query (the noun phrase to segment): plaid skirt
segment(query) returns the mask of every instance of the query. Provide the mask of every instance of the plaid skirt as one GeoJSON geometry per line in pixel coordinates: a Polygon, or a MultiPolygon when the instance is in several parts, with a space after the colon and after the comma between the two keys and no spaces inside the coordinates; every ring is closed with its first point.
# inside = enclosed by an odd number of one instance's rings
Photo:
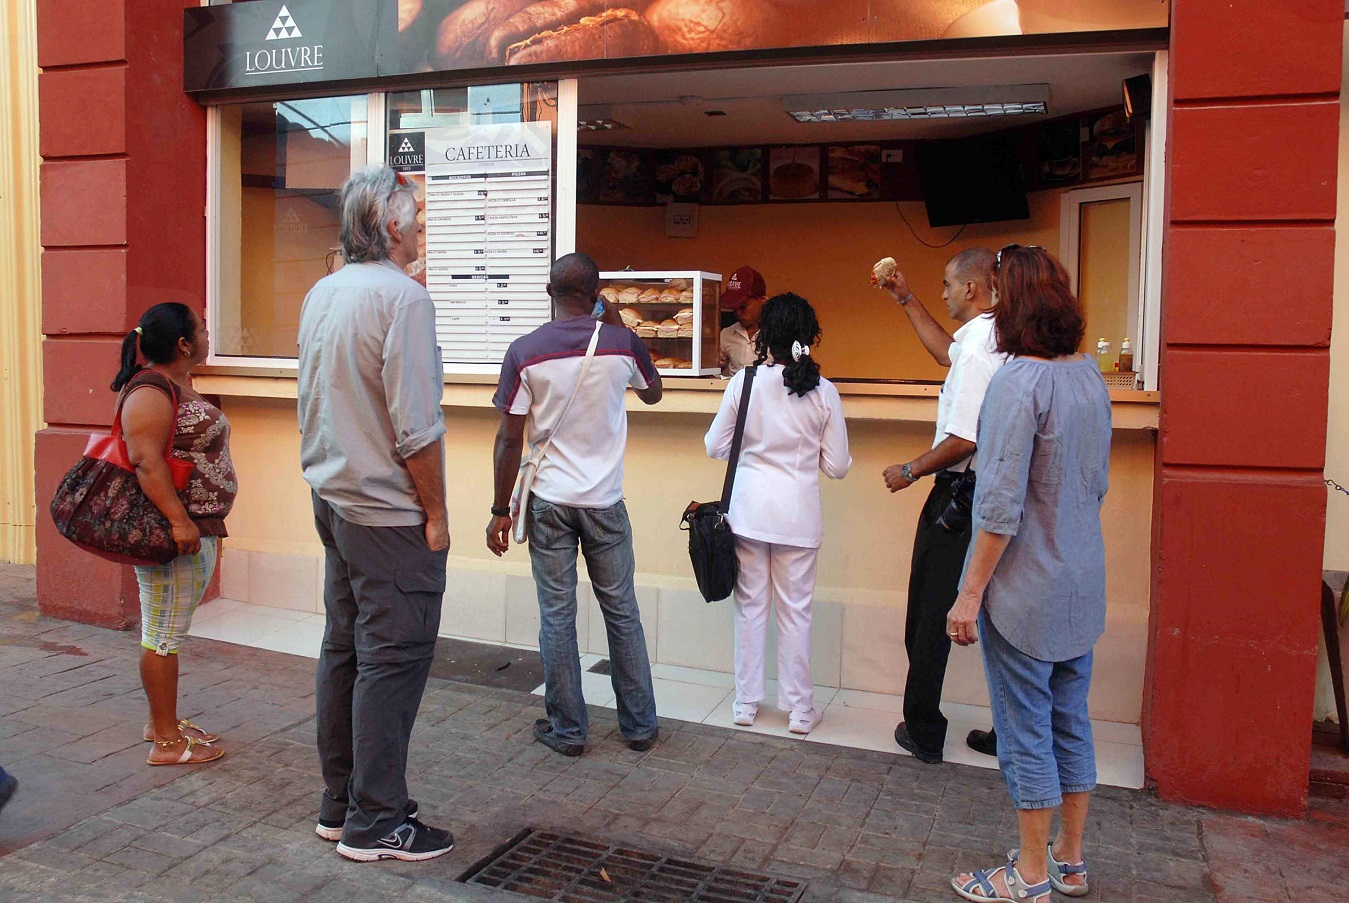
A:
{"type": "Polygon", "coordinates": [[[196,555],[181,555],[164,566],[135,566],[140,591],[142,646],[162,656],[177,654],[190,627],[192,615],[203,597],[215,569],[218,556],[218,536],[201,537],[201,549],[196,555]]]}

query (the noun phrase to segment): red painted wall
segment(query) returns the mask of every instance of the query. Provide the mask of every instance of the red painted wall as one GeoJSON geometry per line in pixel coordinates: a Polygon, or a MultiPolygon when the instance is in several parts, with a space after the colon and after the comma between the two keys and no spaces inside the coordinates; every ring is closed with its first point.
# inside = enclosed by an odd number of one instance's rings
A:
{"type": "Polygon", "coordinates": [[[1164,250],[1162,393],[1154,531],[1154,599],[1144,729],[1148,774],[1163,797],[1241,810],[1292,814],[1305,810],[1324,527],[1323,469],[1328,387],[1343,2],[1335,0],[1172,0],[1167,231],[1164,250]]]}
{"type": "MultiPolygon", "coordinates": [[[[121,340],[146,308],[161,301],[178,300],[205,311],[205,114],[182,90],[182,0],[37,0],[39,64],[42,227],[43,263],[44,417],[49,425],[36,439],[37,503],[44,511],[57,482],[83,450],[89,426],[109,424],[115,395],[107,388],[115,373],[121,340]]],[[[138,621],[139,605],[133,571],[79,552],[57,535],[48,518],[38,518],[38,603],[45,614],[109,626],[128,628],[138,621]]]]}

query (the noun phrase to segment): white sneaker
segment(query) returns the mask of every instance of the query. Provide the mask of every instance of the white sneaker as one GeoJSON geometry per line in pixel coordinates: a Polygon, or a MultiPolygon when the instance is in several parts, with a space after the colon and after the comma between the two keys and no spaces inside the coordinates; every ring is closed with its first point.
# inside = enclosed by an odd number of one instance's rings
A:
{"type": "Polygon", "coordinates": [[[803,735],[807,734],[822,720],[822,712],[817,709],[813,708],[805,712],[792,712],[789,721],[789,729],[791,733],[803,735]]]}
{"type": "Polygon", "coordinates": [[[734,724],[741,726],[752,726],[756,717],[759,705],[758,703],[742,703],[737,701],[733,703],[733,718],[734,724]]]}

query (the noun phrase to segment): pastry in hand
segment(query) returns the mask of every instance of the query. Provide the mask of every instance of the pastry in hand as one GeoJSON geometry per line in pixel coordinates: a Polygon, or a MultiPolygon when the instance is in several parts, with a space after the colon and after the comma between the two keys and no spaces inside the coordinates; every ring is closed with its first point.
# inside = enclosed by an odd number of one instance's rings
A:
{"type": "Polygon", "coordinates": [[[873,272],[871,278],[871,285],[874,287],[883,287],[886,282],[895,275],[898,269],[897,261],[891,257],[884,257],[873,266],[873,272]]]}

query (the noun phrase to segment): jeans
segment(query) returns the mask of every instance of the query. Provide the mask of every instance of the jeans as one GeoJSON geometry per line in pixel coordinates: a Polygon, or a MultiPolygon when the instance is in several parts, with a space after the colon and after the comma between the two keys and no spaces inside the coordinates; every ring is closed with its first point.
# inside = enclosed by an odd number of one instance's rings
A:
{"type": "Polygon", "coordinates": [[[410,736],[432,664],[445,587],[448,550],[433,553],[427,545],[423,526],[371,527],[351,523],[315,494],[313,498],[316,527],[325,549],[324,601],[327,621],[316,676],[317,744],[325,788],[320,803],[320,819],[344,823],[343,842],[355,846],[369,846],[403,824],[408,797],[406,771],[410,736]]]}
{"type": "Polygon", "coordinates": [[[996,629],[985,608],[979,615],[978,627],[997,738],[997,761],[1016,809],[1058,808],[1064,793],[1089,792],[1096,787],[1095,752],[1088,709],[1093,652],[1060,663],[1037,660],[1013,647],[996,629]]]}
{"type": "Polygon", "coordinates": [[[604,619],[608,641],[612,683],[621,733],[627,741],[646,739],[658,730],[650,664],[635,591],[635,564],[630,523],[623,501],[599,510],[558,505],[534,496],[529,501],[528,541],[541,618],[539,644],[545,679],[545,708],[555,736],[564,743],[583,745],[588,735],[588,715],[582,691],[580,660],[576,633],[578,545],[604,619]]]}
{"type": "Polygon", "coordinates": [[[955,601],[971,536],[969,528],[960,533],[949,533],[936,522],[950,502],[953,492],[953,476],[947,472],[937,475],[918,522],[911,566],[905,629],[905,647],[909,662],[903,698],[903,714],[907,732],[919,749],[937,755],[942,755],[948,722],[939,708],[951,644],[947,629],[946,618],[955,601]]]}

